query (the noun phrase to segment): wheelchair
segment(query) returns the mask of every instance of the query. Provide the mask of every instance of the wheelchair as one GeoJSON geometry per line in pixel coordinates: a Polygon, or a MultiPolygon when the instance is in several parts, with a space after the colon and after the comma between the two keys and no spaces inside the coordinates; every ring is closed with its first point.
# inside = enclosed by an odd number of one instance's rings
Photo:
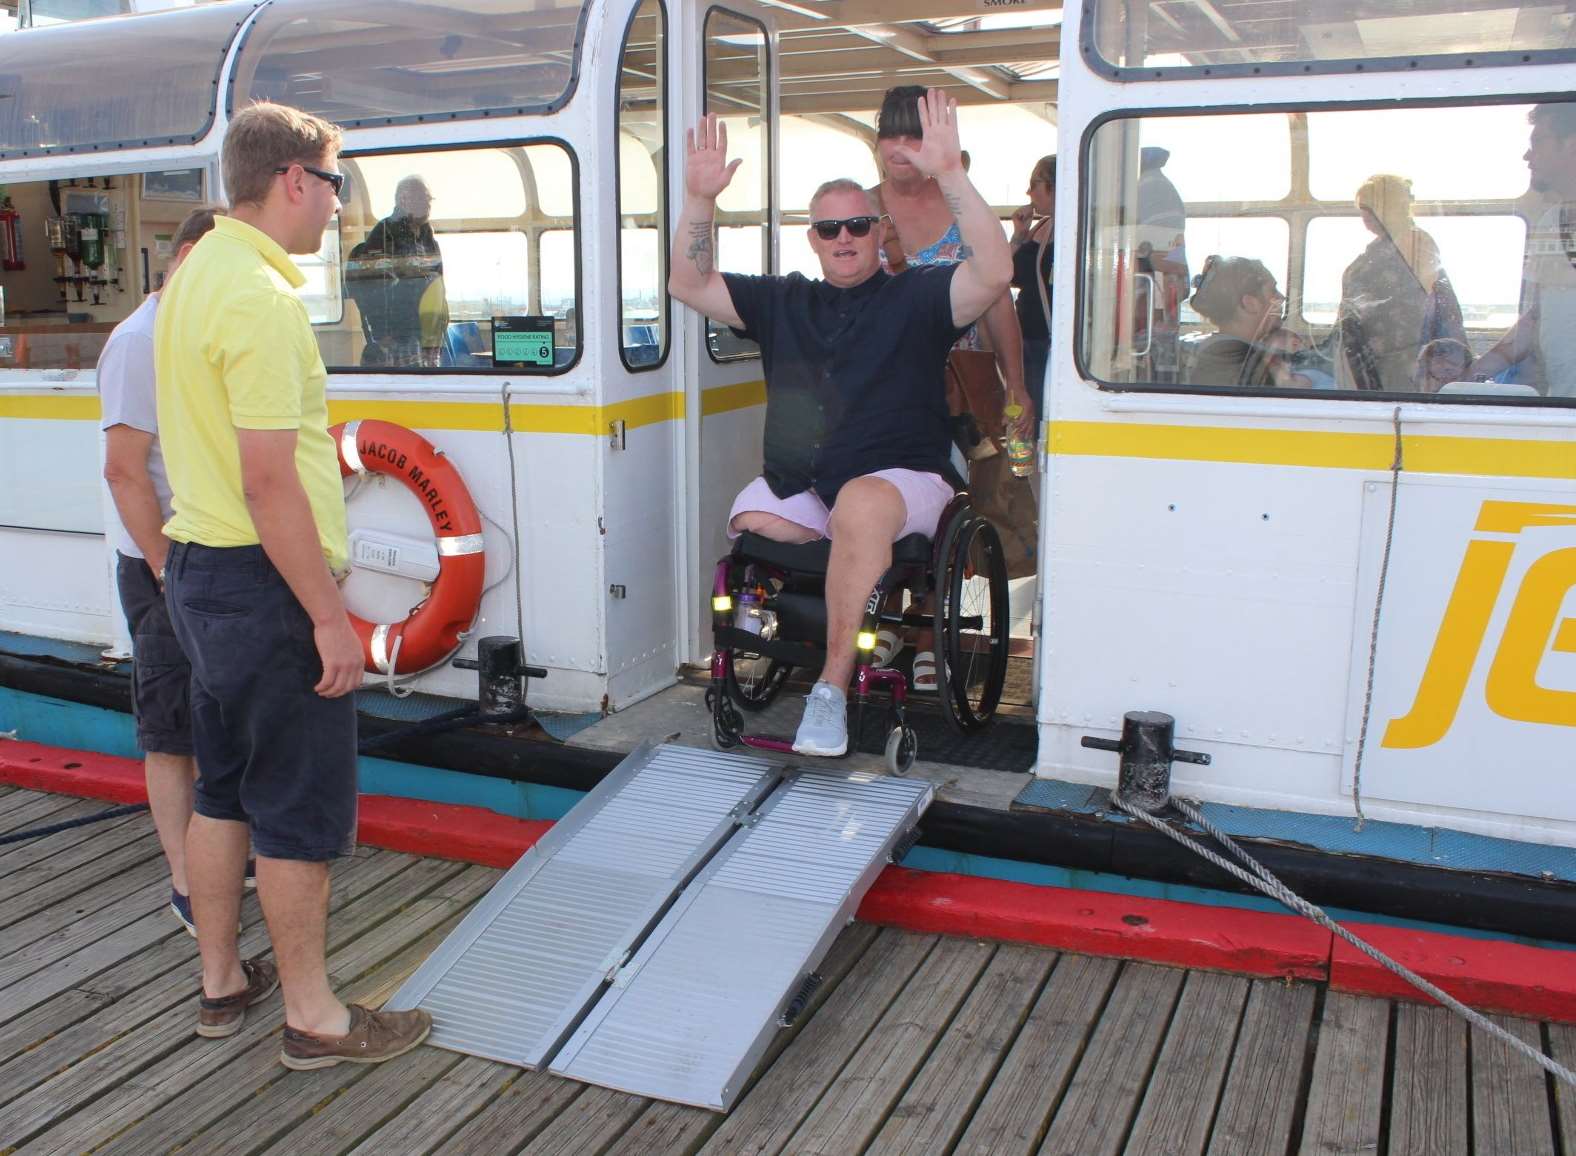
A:
{"type": "MultiPolygon", "coordinates": [[[[971,506],[967,493],[958,493],[944,510],[934,539],[916,533],[894,542],[892,563],[871,591],[856,640],[857,666],[850,693],[850,752],[864,735],[872,692],[885,691],[887,701],[886,765],[893,774],[907,774],[918,754],[917,735],[908,720],[909,695],[918,694],[902,671],[875,668],[871,655],[880,626],[934,629],[938,699],[951,726],[963,733],[988,727],[999,704],[1006,674],[1010,623],[1005,555],[995,527],[971,506]],[[928,596],[933,611],[918,612],[928,596]]],[[[791,753],[792,737],[745,734],[745,717],[774,703],[795,668],[818,672],[825,659],[826,617],[824,586],[831,541],[787,544],[745,532],[716,566],[712,599],[714,650],[706,702],[711,714],[713,743],[721,750],[741,746],[791,753]]]]}

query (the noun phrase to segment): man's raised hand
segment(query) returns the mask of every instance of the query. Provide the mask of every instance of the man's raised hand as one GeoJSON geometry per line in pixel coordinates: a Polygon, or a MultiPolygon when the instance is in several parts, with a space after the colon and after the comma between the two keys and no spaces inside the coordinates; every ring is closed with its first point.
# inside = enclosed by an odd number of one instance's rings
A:
{"type": "Polygon", "coordinates": [[[921,147],[917,150],[899,146],[912,164],[928,177],[936,177],[948,172],[962,171],[962,160],[956,113],[956,102],[939,89],[931,88],[916,102],[922,133],[921,147]]]}
{"type": "Polygon", "coordinates": [[[696,128],[686,132],[686,190],[690,195],[714,201],[730,183],[735,171],[742,162],[742,158],[727,161],[727,128],[715,114],[707,114],[696,128]]]}

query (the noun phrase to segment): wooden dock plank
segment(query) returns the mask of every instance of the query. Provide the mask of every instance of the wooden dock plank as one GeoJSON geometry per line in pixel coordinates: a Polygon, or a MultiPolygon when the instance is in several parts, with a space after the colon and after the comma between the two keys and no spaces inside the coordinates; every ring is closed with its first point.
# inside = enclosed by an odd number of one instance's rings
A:
{"type": "Polygon", "coordinates": [[[588,1087],[582,1094],[566,1105],[552,1121],[519,1151],[520,1156],[593,1156],[600,1153],[627,1129],[649,1103],[646,1099],[598,1087],[588,1087]]]}
{"type": "Polygon", "coordinates": [[[769,1071],[762,1075],[700,1151],[708,1153],[750,1153],[759,1156],[780,1152],[891,1004],[899,996],[936,945],[937,938],[884,929],[819,1012],[792,1041],[769,1071]]]}
{"type": "Polygon", "coordinates": [[[425,1153],[445,1148],[446,1139],[497,1097],[522,1074],[521,1070],[505,1064],[470,1056],[461,1056],[459,1062],[361,1141],[351,1152],[353,1156],[386,1156],[390,1153],[425,1153]]]}
{"type": "Polygon", "coordinates": [[[27,894],[39,880],[58,875],[97,861],[116,848],[133,841],[156,836],[151,820],[146,814],[127,816],[123,821],[108,820],[95,831],[76,830],[46,837],[41,842],[71,835],[76,837],[45,858],[18,859],[13,868],[0,875],[0,899],[10,901],[27,894]]]}
{"type": "MultiPolygon", "coordinates": [[[[193,1104],[182,1095],[205,1081],[216,1103],[215,1116],[235,1112],[235,1104],[224,1104],[225,1094],[245,1085],[232,1083],[227,1066],[246,1054],[246,1048],[279,1029],[283,1007],[276,999],[259,1006],[237,1035],[221,1041],[202,1040],[193,1034],[190,998],[138,1031],[127,1035],[33,1092],[26,1099],[36,1112],[48,1112],[53,1104],[76,1102],[88,1088],[100,1091],[90,1110],[64,1116],[56,1110],[56,1120],[37,1143],[42,1150],[66,1151],[96,1146],[143,1117],[158,1117],[174,1100],[176,1109],[193,1104]],[[71,1096],[55,1095],[63,1089],[82,1089],[71,1096]]],[[[341,927],[330,921],[331,944],[336,938],[345,945],[329,950],[331,968],[378,928],[411,918],[411,933],[417,935],[433,922],[433,907],[417,911],[421,889],[435,887],[463,868],[461,864],[419,859],[372,900],[355,905],[341,927]]],[[[193,1114],[178,1123],[194,1132],[209,1123],[193,1114]]],[[[277,1041],[268,1052],[270,1070],[277,1065],[277,1041]]]]}
{"type": "Polygon", "coordinates": [[[17,792],[17,796],[6,798],[4,808],[0,810],[0,836],[19,832],[23,830],[52,823],[56,814],[80,802],[72,797],[34,792],[17,792]]]}
{"type": "MultiPolygon", "coordinates": [[[[651,1153],[691,1153],[721,1124],[723,1118],[715,1113],[688,1106],[654,1101],[608,1149],[605,1156],[646,1156],[651,1153]]],[[[820,1008],[843,981],[878,936],[879,929],[872,924],[854,923],[844,928],[817,969],[824,981],[813,994],[805,1010],[791,1027],[779,1031],[768,1047],[745,1089],[746,1096],[755,1080],[774,1065],[778,1056],[819,1013],[820,1008]]]]}
{"type": "Polygon", "coordinates": [[[61,957],[72,953],[105,931],[113,930],[152,911],[165,909],[169,902],[168,870],[161,857],[148,857],[123,871],[108,875],[63,902],[49,905],[8,927],[5,934],[9,954],[0,960],[0,991],[61,957]]]}
{"type": "Polygon", "coordinates": [[[1310,1080],[1307,1107],[1299,1152],[1305,1156],[1366,1156],[1379,1150],[1385,1067],[1389,1043],[1390,1004],[1385,1001],[1331,992],[1326,997],[1319,1029],[1317,1048],[1310,1080]]]}
{"type": "Polygon", "coordinates": [[[1312,1020],[1318,989],[1315,985],[1263,979],[1253,980],[1211,1137],[1209,1156],[1286,1156],[1295,1121],[1312,1020]]]}
{"type": "Polygon", "coordinates": [[[1039,1150],[1042,1156],[1099,1156],[1120,1153],[1144,1091],[1144,1082],[1166,1032],[1186,971],[1174,967],[1126,963],[1039,1150]]]}
{"type": "Polygon", "coordinates": [[[1160,1152],[1172,1156],[1201,1156],[1207,1145],[1250,988],[1247,978],[1211,972],[1189,972],[1181,997],[1124,1150],[1131,1156],[1151,1156],[1160,1152]]]}
{"type": "Polygon", "coordinates": [[[974,1113],[955,1151],[966,1156],[1027,1156],[1037,1150],[1121,969],[1115,959],[1065,955],[1061,956],[990,1087],[974,1113]]]}
{"type": "Polygon", "coordinates": [[[341,1153],[357,1145],[456,1066],[462,1057],[456,1053],[422,1046],[399,1060],[369,1068],[345,1064],[305,1073],[293,1073],[277,1081],[257,1103],[257,1111],[237,1128],[230,1120],[202,1135],[203,1156],[244,1156],[258,1152],[297,1156],[302,1153],[341,1153]],[[271,1130],[272,1140],[263,1145],[271,1130]]]}
{"type": "Polygon", "coordinates": [[[1387,1145],[1390,1156],[1465,1156],[1469,1153],[1468,1024],[1447,1008],[1400,1002],[1396,1009],[1395,1051],[1390,1096],[1391,1111],[1387,1145]]]}
{"type": "MultiPolygon", "coordinates": [[[[33,1135],[70,1113],[74,1104],[101,1094],[120,1080],[129,1079],[175,1049],[193,1043],[191,1008],[197,989],[196,941],[179,935],[146,956],[166,954],[166,973],[126,989],[124,996],[78,1024],[51,1037],[0,1068],[9,1101],[0,1110],[0,1134],[18,1138],[33,1135]]],[[[357,932],[357,922],[381,918],[398,909],[400,893],[392,892],[382,901],[375,895],[360,904],[350,920],[330,920],[330,951],[342,939],[357,932]]],[[[268,948],[259,912],[241,939],[242,955],[249,956],[268,948]]],[[[405,868],[417,861],[403,856],[384,856],[405,868]]]]}
{"type": "MultiPolygon", "coordinates": [[[[142,823],[144,832],[152,830],[151,820],[146,812],[120,815],[48,835],[33,837],[14,844],[0,844],[0,879],[7,878],[28,865],[37,863],[84,844],[95,845],[107,836],[112,838],[129,824],[142,823]]],[[[41,826],[91,817],[113,809],[116,805],[99,800],[83,800],[52,814],[41,826]]]]}
{"type": "MultiPolygon", "coordinates": [[[[177,1147],[206,1151],[208,1130],[217,1127],[216,1136],[241,1125],[239,1108],[265,1107],[277,1081],[293,1074],[278,1063],[282,1004],[272,1001],[261,1005],[235,1037],[219,1042],[196,1039],[138,1078],[138,1087],[121,1086],[113,1095],[113,1113],[96,1110],[86,1135],[46,1135],[51,1151],[64,1152],[101,1144],[101,1152],[136,1156],[177,1147]]],[[[468,905],[487,891],[501,873],[489,868],[465,867],[461,872],[329,957],[330,970],[352,971],[351,957],[363,954],[369,940],[378,937],[380,951],[367,967],[355,968],[356,979],[336,987],[341,999],[377,1006],[375,994],[404,980],[458,923],[468,905]]],[[[421,859],[413,870],[437,861],[421,859]]],[[[80,1132],[76,1126],[60,1132],[80,1132]]]]}
{"type": "MultiPolygon", "coordinates": [[[[539,1072],[517,1071],[515,1075],[482,1110],[473,1115],[460,1129],[427,1151],[447,1154],[512,1152],[538,1135],[569,1104],[586,1090],[584,1085],[539,1072]]],[[[387,1156],[389,1149],[372,1150],[362,1147],[362,1156],[387,1156]]]]}
{"type": "Polygon", "coordinates": [[[805,1156],[835,1156],[864,1150],[954,1019],[996,951],[995,943],[944,937],[895,1000],[791,1138],[787,1148],[805,1156]]]}
{"type": "MultiPolygon", "coordinates": [[[[174,936],[82,988],[72,988],[0,1027],[0,1056],[8,1057],[0,1066],[0,1104],[103,1047],[177,1003],[189,1000],[195,989],[197,946],[191,937],[174,936]]],[[[331,900],[331,944],[334,914],[413,862],[413,858],[392,853],[372,851],[337,861],[333,869],[334,888],[331,900]]],[[[259,908],[243,907],[242,953],[249,956],[267,946],[259,908]]]]}
{"type": "MultiPolygon", "coordinates": [[[[1576,1088],[1559,1081],[1554,1081],[1557,1122],[1557,1133],[1560,1137],[1565,1156],[1576,1156],[1576,1088]]],[[[1550,1046],[1549,1054],[1568,1070],[1576,1071],[1576,1025],[1566,1024],[1547,1024],[1550,1046]]]]}
{"type": "Polygon", "coordinates": [[[103,854],[73,865],[64,853],[30,865],[9,878],[20,879],[20,886],[15,889],[0,888],[10,894],[0,894],[0,928],[9,927],[37,912],[61,903],[94,886],[103,879],[121,874],[153,859],[163,862],[162,850],[155,833],[138,831],[135,825],[127,824],[132,837],[104,845],[103,854]]]}
{"type": "MultiPolygon", "coordinates": [[[[1545,1070],[1475,1027],[1471,1031],[1471,1077],[1474,1147],[1478,1153],[1504,1153],[1516,1156],[1553,1156],[1556,1151],[1545,1070]]],[[[1541,1029],[1537,1022],[1497,1015],[1488,1018],[1520,1040],[1542,1051],[1541,1029]]]]}
{"type": "Polygon", "coordinates": [[[999,948],[940,1042],[891,1113],[867,1153],[897,1156],[920,1152],[949,1152],[960,1136],[1028,1016],[1057,958],[1055,951],[1007,943],[999,948]]]}

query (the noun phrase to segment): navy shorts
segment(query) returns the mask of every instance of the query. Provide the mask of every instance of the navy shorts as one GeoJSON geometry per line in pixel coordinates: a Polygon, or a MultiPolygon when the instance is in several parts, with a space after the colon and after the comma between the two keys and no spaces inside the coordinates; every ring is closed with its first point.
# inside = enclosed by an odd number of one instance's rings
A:
{"type": "Polygon", "coordinates": [[[350,853],[354,846],[357,800],[357,721],[354,695],[326,699],[312,690],[323,674],[309,617],[260,546],[221,548],[175,543],[166,566],[166,591],[172,625],[191,663],[192,730],[198,770],[193,809],[209,818],[248,823],[256,853],[269,858],[321,861],[350,853]]]}
{"type": "Polygon", "coordinates": [[[146,752],[190,757],[193,751],[189,705],[190,665],[174,633],[162,591],[145,560],[117,553],[117,588],[133,642],[132,703],[139,749],[146,752]]]}

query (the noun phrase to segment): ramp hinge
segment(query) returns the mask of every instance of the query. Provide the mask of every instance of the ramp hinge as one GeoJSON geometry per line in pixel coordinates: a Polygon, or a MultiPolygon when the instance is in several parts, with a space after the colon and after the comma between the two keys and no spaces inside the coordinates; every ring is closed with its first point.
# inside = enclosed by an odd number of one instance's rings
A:
{"type": "Polygon", "coordinates": [[[728,815],[736,827],[745,828],[755,827],[761,820],[762,816],[758,811],[754,811],[748,804],[741,804],[733,809],[728,815]]]}

